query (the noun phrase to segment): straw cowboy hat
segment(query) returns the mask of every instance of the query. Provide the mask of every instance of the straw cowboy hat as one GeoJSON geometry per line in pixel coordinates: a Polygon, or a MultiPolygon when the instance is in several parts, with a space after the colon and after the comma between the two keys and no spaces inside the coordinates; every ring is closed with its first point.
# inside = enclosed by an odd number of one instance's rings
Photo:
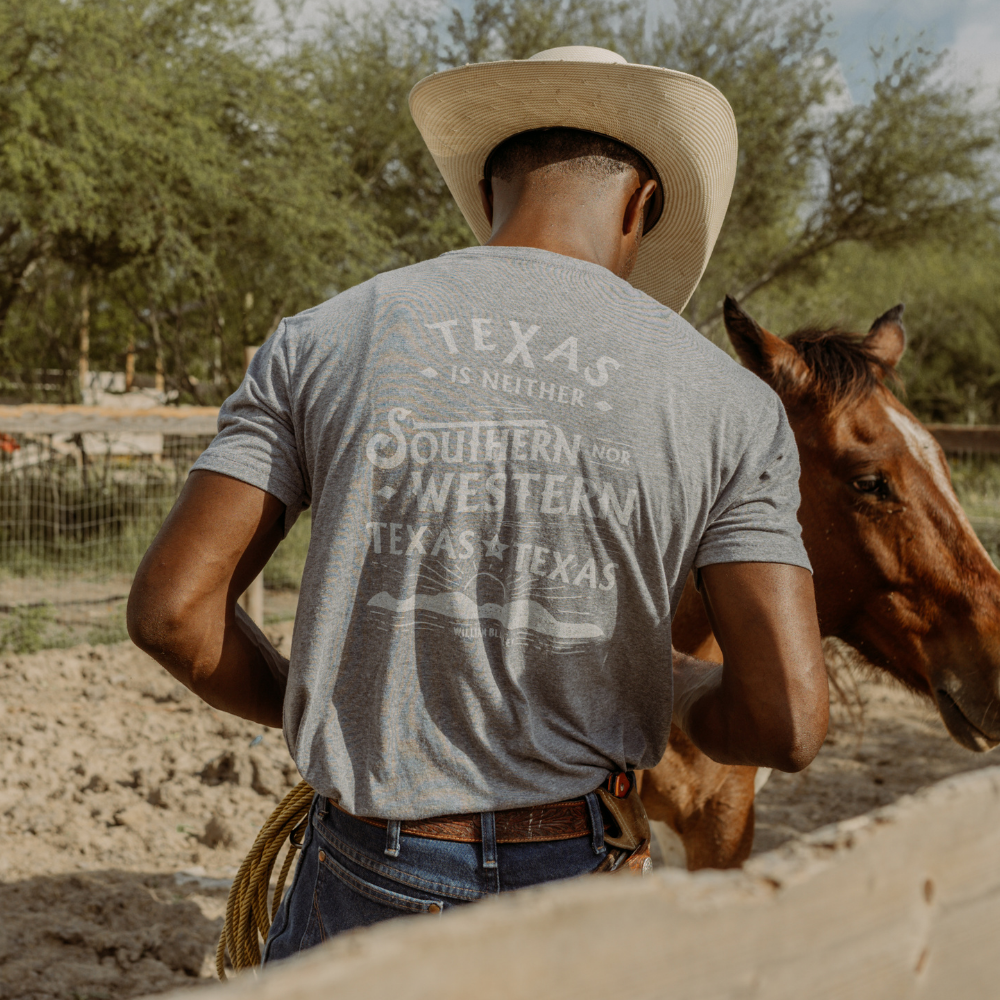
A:
{"type": "Polygon", "coordinates": [[[605,134],[632,147],[648,161],[663,190],[663,211],[644,237],[630,283],[679,313],[686,305],[706,268],[725,215],[734,182],[737,154],[737,132],[732,109],[722,94],[706,81],[678,71],[629,63],[617,53],[597,47],[571,46],[541,51],[529,59],[471,64],[434,74],[417,83],[408,97],[413,118],[462,213],[481,243],[488,241],[491,231],[482,207],[478,188],[489,153],[503,140],[520,132],[558,126],[605,134]]]}

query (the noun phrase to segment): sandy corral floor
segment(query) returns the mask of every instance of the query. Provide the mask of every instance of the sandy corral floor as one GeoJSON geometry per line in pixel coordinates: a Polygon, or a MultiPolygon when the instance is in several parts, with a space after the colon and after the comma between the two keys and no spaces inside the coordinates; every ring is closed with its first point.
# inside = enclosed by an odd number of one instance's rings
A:
{"type": "Polygon", "coordinates": [[[0,658],[0,997],[78,1000],[130,997],[182,985],[211,974],[228,884],[260,827],[282,795],[299,780],[280,733],[209,709],[128,642],[107,646],[84,646],[0,658]]]}
{"type": "MultiPolygon", "coordinates": [[[[231,718],[202,704],[129,643],[108,646],[80,646],[0,659],[0,1000],[118,1000],[198,982],[211,975],[228,882],[274,803],[299,779],[278,732],[231,718]]],[[[774,775],[759,796],[757,850],[767,850],[798,832],[857,814],[958,771],[992,764],[992,755],[976,756],[952,743],[931,709],[898,688],[861,680],[852,695],[864,719],[839,707],[833,734],[814,764],[800,775],[774,775]]],[[[287,645],[287,625],[277,637],[287,645]]]]}
{"type": "Polygon", "coordinates": [[[832,690],[830,732],[820,754],[808,768],[797,774],[774,772],[757,797],[754,854],[770,850],[795,835],[866,812],[956,773],[1000,764],[1000,752],[979,754],[965,749],[952,740],[931,701],[918,697],[893,680],[871,668],[850,670],[849,662],[835,641],[826,641],[827,662],[847,699],[832,690]]]}

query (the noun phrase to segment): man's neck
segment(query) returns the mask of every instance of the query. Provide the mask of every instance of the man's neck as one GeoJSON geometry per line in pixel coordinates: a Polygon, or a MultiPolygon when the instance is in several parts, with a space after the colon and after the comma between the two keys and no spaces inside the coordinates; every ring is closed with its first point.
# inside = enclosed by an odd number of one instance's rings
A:
{"type": "Polygon", "coordinates": [[[580,199],[562,199],[555,205],[551,199],[532,199],[520,200],[495,230],[486,246],[503,246],[531,247],[598,264],[617,274],[619,244],[609,240],[598,221],[608,213],[605,206],[580,199]]]}
{"type": "Polygon", "coordinates": [[[551,213],[537,212],[523,215],[519,213],[505,222],[491,237],[486,246],[499,246],[531,247],[598,264],[608,266],[590,234],[577,231],[565,225],[564,221],[551,213]]]}

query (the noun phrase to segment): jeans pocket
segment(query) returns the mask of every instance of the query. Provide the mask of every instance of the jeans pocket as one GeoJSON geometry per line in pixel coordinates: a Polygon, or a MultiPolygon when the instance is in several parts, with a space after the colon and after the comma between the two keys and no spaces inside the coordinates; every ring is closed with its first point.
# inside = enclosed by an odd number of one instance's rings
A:
{"type": "MultiPolygon", "coordinates": [[[[309,921],[298,950],[310,947],[332,936],[356,927],[367,926],[394,917],[409,914],[439,914],[449,905],[441,898],[412,896],[361,877],[334,858],[328,849],[319,852],[319,865],[309,921]]],[[[377,876],[383,882],[392,882],[388,878],[377,876]]]]}

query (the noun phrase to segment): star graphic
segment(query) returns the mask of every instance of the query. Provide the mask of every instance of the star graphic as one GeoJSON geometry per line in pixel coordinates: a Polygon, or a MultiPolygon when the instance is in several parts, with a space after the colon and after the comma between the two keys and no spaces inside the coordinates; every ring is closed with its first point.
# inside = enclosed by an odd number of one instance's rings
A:
{"type": "Polygon", "coordinates": [[[503,552],[510,546],[499,542],[499,536],[497,533],[492,540],[483,543],[486,547],[485,556],[489,558],[494,558],[503,563],[503,552]]]}

